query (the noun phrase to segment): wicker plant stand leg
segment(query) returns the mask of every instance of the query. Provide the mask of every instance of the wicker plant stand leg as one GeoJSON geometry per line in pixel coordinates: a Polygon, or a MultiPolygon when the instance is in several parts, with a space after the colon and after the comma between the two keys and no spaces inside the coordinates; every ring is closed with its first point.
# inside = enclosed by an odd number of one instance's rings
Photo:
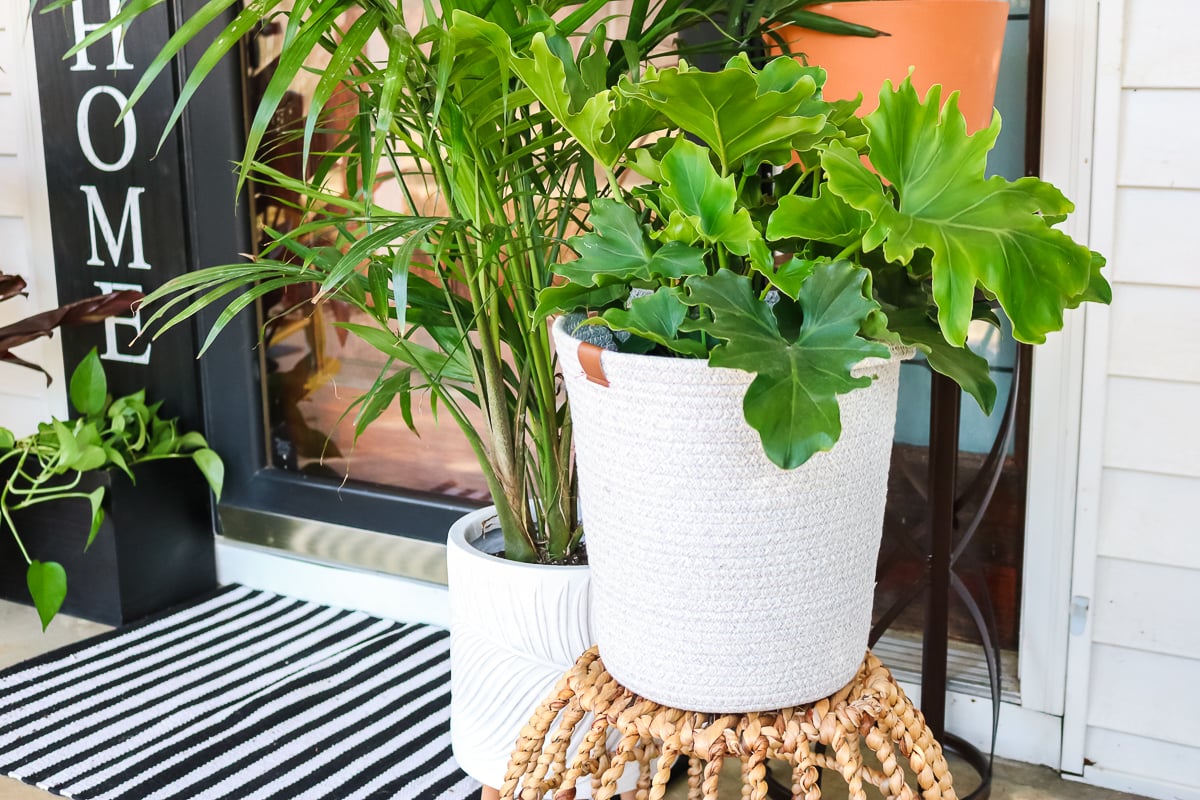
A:
{"type": "Polygon", "coordinates": [[[884,797],[894,800],[957,800],[942,749],[915,708],[880,661],[868,651],[856,677],[835,695],[806,705],[773,711],[721,715],[692,712],[666,707],[632,694],[607,673],[594,647],[581,656],[523,730],[508,769],[500,797],[539,800],[551,793],[556,800],[572,800],[577,780],[590,776],[595,799],[608,800],[616,793],[616,782],[630,761],[641,766],[637,800],[661,800],[677,759],[688,759],[689,800],[716,800],[724,760],[740,760],[743,799],[767,800],[767,760],[782,760],[792,767],[791,793],[796,800],[820,800],[819,768],[831,770],[847,784],[849,800],[866,800],[865,784],[877,786],[884,797]],[[577,748],[569,747],[576,726],[588,711],[596,720],[577,748]],[[873,763],[864,763],[863,743],[874,756],[873,763]]]}

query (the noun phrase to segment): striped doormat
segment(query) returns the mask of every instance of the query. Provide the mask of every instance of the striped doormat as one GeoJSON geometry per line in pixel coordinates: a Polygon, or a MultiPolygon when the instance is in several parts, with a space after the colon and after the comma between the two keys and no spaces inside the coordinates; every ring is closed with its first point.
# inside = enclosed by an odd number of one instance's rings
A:
{"type": "Polygon", "coordinates": [[[452,758],[449,736],[448,632],[428,625],[398,623],[233,585],[191,605],[0,672],[0,773],[63,796],[83,800],[351,800],[366,798],[471,798],[480,796],[480,785],[464,774],[452,758]]]}

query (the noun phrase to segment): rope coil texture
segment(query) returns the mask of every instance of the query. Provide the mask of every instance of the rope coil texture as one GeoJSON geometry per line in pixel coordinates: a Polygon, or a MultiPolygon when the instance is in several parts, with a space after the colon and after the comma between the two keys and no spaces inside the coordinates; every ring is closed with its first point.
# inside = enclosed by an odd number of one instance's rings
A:
{"type": "Polygon", "coordinates": [[[555,800],[573,800],[578,779],[592,777],[592,797],[607,800],[617,792],[616,780],[628,762],[641,767],[636,800],[662,800],[675,761],[688,758],[688,800],[716,800],[723,762],[728,758],[741,760],[742,798],[767,800],[767,759],[784,761],[791,766],[793,800],[820,800],[819,769],[831,770],[847,784],[849,800],[866,800],[865,785],[872,784],[889,800],[957,800],[943,752],[922,717],[882,663],[869,650],[852,682],[830,696],[812,703],[778,710],[719,715],[679,710],[638,696],[619,684],[606,670],[595,647],[583,654],[525,726],[514,750],[501,792],[502,800],[540,800],[551,793],[555,800]],[[590,730],[576,749],[567,747],[575,728],[588,713],[593,714],[590,730]],[[862,744],[875,756],[875,765],[864,763],[862,744]],[[610,750],[605,742],[618,742],[610,750]]]}
{"type": "Polygon", "coordinates": [[[582,515],[587,538],[596,640],[613,675],[633,691],[669,706],[724,713],[785,707],[828,696],[852,678],[868,645],[877,555],[881,538],[901,363],[913,351],[897,349],[891,359],[865,359],[853,373],[875,377],[870,386],[839,396],[842,435],[836,446],[793,470],[781,470],[766,458],[758,434],[745,421],[741,404],[753,376],[740,370],[710,367],[704,360],[603,352],[601,359],[609,387],[588,381],[579,360],[579,344],[558,320],[554,333],[572,416],[582,515]]]}

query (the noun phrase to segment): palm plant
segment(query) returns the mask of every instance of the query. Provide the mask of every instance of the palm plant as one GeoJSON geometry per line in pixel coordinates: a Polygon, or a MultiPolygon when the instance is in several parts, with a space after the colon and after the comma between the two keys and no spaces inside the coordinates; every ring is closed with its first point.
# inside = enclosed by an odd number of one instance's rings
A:
{"type": "MultiPolygon", "coordinates": [[[[266,294],[301,284],[317,284],[313,303],[336,299],[357,308],[365,322],[337,323],[383,353],[387,363],[354,408],[356,437],[395,400],[410,425],[413,392],[427,391],[433,408],[454,418],[477,456],[505,534],[506,558],[554,563],[571,555],[581,541],[572,464],[569,414],[557,385],[547,326],[534,314],[538,293],[552,285],[566,237],[579,228],[588,203],[598,192],[592,158],[536,100],[523,75],[513,74],[488,39],[488,23],[499,27],[521,53],[538,37],[554,56],[557,76],[577,103],[641,69],[652,53],[671,53],[675,34],[700,20],[716,23],[723,48],[740,49],[780,21],[794,21],[813,0],[763,0],[731,6],[717,0],[633,0],[619,25],[605,13],[605,0],[447,0],[438,7],[426,0],[416,13],[380,0],[262,0],[232,13],[237,0],[212,0],[175,32],[131,94],[131,106],[185,45],[214,26],[223,28],[185,81],[169,125],[173,125],[213,66],[251,32],[273,22],[284,27],[282,52],[251,122],[238,185],[250,179],[298,208],[304,222],[287,230],[268,230],[264,252],[282,255],[205,269],[174,279],[147,297],[158,335],[215,302],[227,301],[201,352],[234,316],[266,294]],[[270,165],[269,123],[290,85],[317,53],[325,55],[301,137],[306,176],[290,177],[270,165]],[[349,93],[351,123],[342,130],[326,130],[335,102],[349,93]],[[397,209],[384,207],[384,183],[394,184],[403,200],[397,209]],[[333,135],[334,145],[311,152],[317,130],[333,135]],[[471,422],[470,406],[482,411],[482,425],[471,422]],[[386,58],[369,57],[381,40],[386,58]]],[[[83,48],[162,1],[131,2],[76,47],[83,48]]],[[[621,127],[631,135],[657,127],[649,115],[621,127]]]]}

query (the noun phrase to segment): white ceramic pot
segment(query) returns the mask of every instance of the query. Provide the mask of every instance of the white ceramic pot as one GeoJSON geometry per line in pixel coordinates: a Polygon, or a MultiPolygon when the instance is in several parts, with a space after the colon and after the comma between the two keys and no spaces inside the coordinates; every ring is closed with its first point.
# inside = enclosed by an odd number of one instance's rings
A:
{"type": "Polygon", "coordinates": [[[866,651],[895,417],[900,361],[912,353],[861,362],[854,373],[877,376],[870,386],[839,397],[843,430],[839,444],[792,471],[781,470],[766,459],[757,433],[744,422],[741,399],[753,376],[737,370],[710,368],[704,360],[643,356],[605,351],[598,356],[608,387],[588,380],[579,361],[579,342],[567,334],[560,319],[553,328],[572,413],[582,512],[592,573],[593,620],[604,665],[624,686],[657,702],[697,711],[729,713],[787,707],[827,696],[852,679],[866,651]]]}
{"type": "MultiPolygon", "coordinates": [[[[451,634],[451,736],[455,759],[468,774],[489,786],[500,789],[518,735],[535,710],[582,653],[595,644],[590,618],[590,572],[587,566],[544,566],[514,562],[481,552],[474,544],[496,524],[494,509],[488,507],[464,516],[450,529],[447,544],[451,634]]],[[[621,792],[635,788],[638,770],[628,768],[619,784],[621,792]]],[[[590,726],[585,720],[577,728],[572,753],[590,726]]],[[[577,797],[590,797],[590,779],[579,782],[577,797]]]]}

